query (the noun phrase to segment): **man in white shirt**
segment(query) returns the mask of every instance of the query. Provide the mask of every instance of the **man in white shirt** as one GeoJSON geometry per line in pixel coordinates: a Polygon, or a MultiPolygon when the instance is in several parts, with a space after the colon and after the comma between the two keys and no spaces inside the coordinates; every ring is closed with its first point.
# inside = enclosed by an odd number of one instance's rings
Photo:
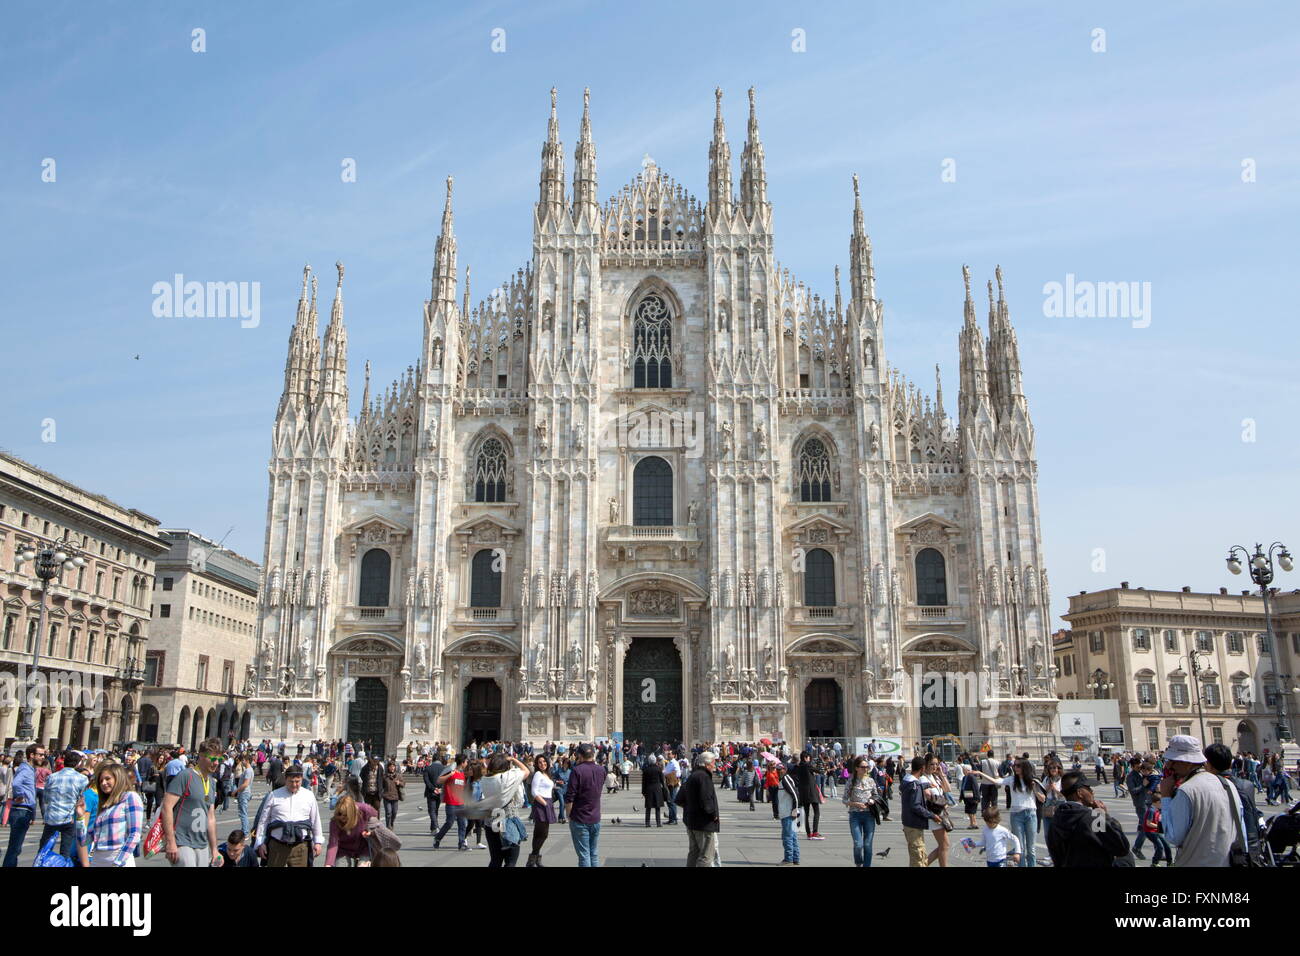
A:
{"type": "Polygon", "coordinates": [[[254,847],[258,855],[266,859],[268,867],[305,867],[309,865],[308,848],[312,844],[312,855],[320,855],[323,843],[323,834],[317,801],[309,791],[302,789],[303,772],[301,766],[291,765],[285,770],[285,785],[271,793],[266,799],[257,828],[254,847]]]}

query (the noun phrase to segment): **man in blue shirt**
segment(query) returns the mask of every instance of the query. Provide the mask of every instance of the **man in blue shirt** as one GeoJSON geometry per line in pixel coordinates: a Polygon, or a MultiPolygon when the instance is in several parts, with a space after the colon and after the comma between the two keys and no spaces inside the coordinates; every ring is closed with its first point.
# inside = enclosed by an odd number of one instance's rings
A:
{"type": "Polygon", "coordinates": [[[45,748],[37,744],[30,744],[26,750],[26,759],[16,767],[12,785],[12,802],[9,822],[10,834],[3,867],[17,867],[27,832],[34,818],[36,807],[35,775],[34,760],[47,754],[45,748]]]}
{"type": "Polygon", "coordinates": [[[63,755],[63,768],[46,780],[43,819],[44,824],[39,844],[42,849],[54,834],[60,835],[59,853],[71,860],[76,860],[77,839],[76,816],[77,805],[88,782],[85,776],[78,770],[83,758],[79,752],[68,748],[63,755]]]}

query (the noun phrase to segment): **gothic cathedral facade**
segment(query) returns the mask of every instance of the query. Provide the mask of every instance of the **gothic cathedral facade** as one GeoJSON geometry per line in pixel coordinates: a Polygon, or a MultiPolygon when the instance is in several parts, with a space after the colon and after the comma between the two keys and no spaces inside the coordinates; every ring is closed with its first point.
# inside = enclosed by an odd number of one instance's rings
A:
{"type": "Polygon", "coordinates": [[[647,158],[635,179],[601,205],[587,96],[568,190],[553,91],[529,264],[472,308],[467,268],[460,296],[450,178],[417,361],[393,386],[372,397],[368,362],[359,414],[350,416],[341,267],[323,343],[317,331],[316,280],[305,270],[273,438],[257,661],[250,672],[254,736],[294,741],[347,737],[387,750],[437,740],[686,740],[883,736],[916,740],[946,733],[1007,739],[1054,732],[1056,701],[1033,437],[1000,270],[989,290],[987,338],[978,325],[967,270],[957,415],[947,414],[941,384],[926,396],[885,363],[884,322],[856,179],[846,296],[819,297],[778,265],[753,91],[736,189],[719,93],[709,158],[707,202],[701,203],[647,158]]]}

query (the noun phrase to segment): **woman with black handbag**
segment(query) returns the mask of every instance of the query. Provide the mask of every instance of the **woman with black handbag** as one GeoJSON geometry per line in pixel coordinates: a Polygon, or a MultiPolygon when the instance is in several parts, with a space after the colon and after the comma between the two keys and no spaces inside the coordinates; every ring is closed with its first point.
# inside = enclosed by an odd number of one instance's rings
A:
{"type": "Polygon", "coordinates": [[[856,757],[853,763],[853,776],[846,784],[843,800],[849,812],[850,831],[853,839],[854,864],[858,867],[871,867],[874,833],[879,820],[879,809],[880,796],[878,788],[871,774],[872,764],[866,757],[856,757]]]}
{"type": "Polygon", "coordinates": [[[947,795],[951,787],[946,775],[942,772],[938,756],[932,754],[926,759],[925,774],[918,778],[924,788],[923,798],[926,809],[940,818],[930,820],[929,828],[936,841],[936,848],[927,856],[930,863],[937,861],[941,868],[948,867],[948,855],[950,847],[949,832],[954,828],[949,814],[947,795]]]}

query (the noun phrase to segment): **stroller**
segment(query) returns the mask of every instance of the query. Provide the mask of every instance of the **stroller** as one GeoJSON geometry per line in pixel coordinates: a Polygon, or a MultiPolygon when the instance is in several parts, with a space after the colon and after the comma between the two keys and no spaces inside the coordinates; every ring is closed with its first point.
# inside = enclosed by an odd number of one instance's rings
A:
{"type": "Polygon", "coordinates": [[[1268,866],[1295,866],[1300,864],[1300,802],[1297,802],[1288,812],[1275,815],[1261,826],[1261,849],[1268,866]]]}

